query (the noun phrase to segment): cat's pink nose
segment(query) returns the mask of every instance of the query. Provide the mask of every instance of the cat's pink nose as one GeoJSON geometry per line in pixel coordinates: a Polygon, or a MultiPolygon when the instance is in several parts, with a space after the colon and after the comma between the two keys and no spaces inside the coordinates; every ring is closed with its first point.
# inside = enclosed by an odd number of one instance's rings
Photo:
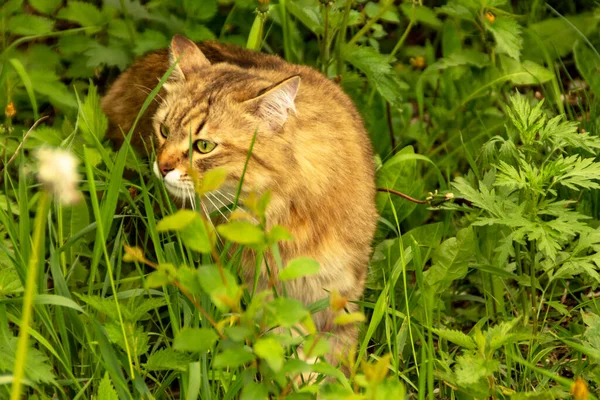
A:
{"type": "Polygon", "coordinates": [[[159,169],[164,178],[169,172],[170,172],[174,170],[173,165],[169,163],[168,162],[166,163],[159,163],[159,169]]]}

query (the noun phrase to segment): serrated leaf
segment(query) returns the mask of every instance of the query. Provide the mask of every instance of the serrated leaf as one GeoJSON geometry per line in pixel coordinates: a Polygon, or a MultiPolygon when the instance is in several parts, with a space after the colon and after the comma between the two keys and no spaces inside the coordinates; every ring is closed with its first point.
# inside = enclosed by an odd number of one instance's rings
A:
{"type": "Polygon", "coordinates": [[[400,7],[407,19],[412,19],[414,14],[414,20],[419,23],[429,26],[435,29],[438,29],[442,27],[442,21],[437,17],[435,12],[431,9],[425,6],[418,6],[411,4],[407,3],[403,3],[400,7]]]}
{"type": "Polygon", "coordinates": [[[148,351],[149,343],[149,334],[145,331],[143,327],[139,326],[132,322],[124,322],[122,326],[119,322],[111,322],[105,325],[105,329],[108,337],[111,342],[119,346],[123,351],[127,351],[127,347],[134,357],[137,358],[148,351]]]}
{"type": "Polygon", "coordinates": [[[500,363],[496,360],[486,360],[481,355],[475,354],[464,354],[464,355],[457,357],[457,366],[455,371],[458,384],[467,386],[476,384],[480,379],[493,374],[497,371],[500,363]]]}
{"type": "Polygon", "coordinates": [[[402,104],[402,92],[409,87],[403,82],[400,79],[392,68],[386,56],[382,55],[374,49],[369,47],[345,46],[343,50],[344,58],[353,65],[364,73],[383,98],[387,100],[393,108],[400,109],[402,104]]]}
{"type": "Polygon", "coordinates": [[[204,0],[200,1],[194,0],[183,0],[183,5],[186,12],[189,16],[197,20],[203,21],[207,21],[213,18],[217,11],[217,0],[204,0]]]}
{"type": "Polygon", "coordinates": [[[496,42],[495,48],[498,53],[505,54],[519,61],[523,41],[521,35],[521,27],[514,18],[498,15],[493,23],[485,20],[485,28],[492,33],[496,42]]]}
{"type": "Polygon", "coordinates": [[[113,386],[109,375],[106,371],[103,378],[101,381],[98,391],[98,395],[97,400],[118,400],[118,396],[113,386]]]}
{"type": "Polygon", "coordinates": [[[95,42],[90,49],[84,53],[88,57],[87,66],[94,68],[104,65],[109,66],[115,66],[122,70],[124,70],[131,61],[130,53],[123,47],[115,45],[108,47],[95,42]]]}
{"type": "Polygon", "coordinates": [[[284,358],[284,349],[278,341],[271,337],[266,337],[257,340],[253,348],[256,355],[260,358],[265,360],[270,367],[274,372],[279,372],[283,366],[284,358]]]}
{"type": "Polygon", "coordinates": [[[234,221],[217,227],[217,230],[221,236],[233,242],[248,245],[254,245],[263,244],[265,241],[265,234],[258,226],[246,221],[234,221]]]}
{"type": "Polygon", "coordinates": [[[217,341],[218,336],[213,329],[207,328],[184,328],[176,337],[173,344],[173,348],[178,351],[201,352],[205,352],[211,349],[217,341]]]}
{"type": "Polygon", "coordinates": [[[16,270],[12,265],[4,267],[0,266],[0,299],[2,299],[15,294],[23,292],[23,287],[19,275],[16,270]]]}
{"type": "MultiPolygon", "coordinates": [[[[33,347],[29,347],[25,364],[25,377],[30,380],[36,383],[55,383],[55,375],[46,355],[39,350],[33,347]]],[[[0,372],[7,373],[12,373],[15,364],[17,343],[17,337],[7,337],[0,335],[0,354],[3,354],[0,358],[0,372]]]]}
{"type": "Polygon", "coordinates": [[[83,27],[103,25],[104,21],[100,10],[91,3],[79,1],[69,1],[66,7],[61,8],[57,16],[59,19],[63,19],[77,23],[83,27]]]}
{"type": "Polygon", "coordinates": [[[171,349],[164,349],[155,352],[149,356],[145,366],[148,371],[186,371],[189,363],[193,361],[192,357],[186,354],[175,351],[171,349]]]}
{"type": "Polygon", "coordinates": [[[279,279],[283,281],[300,278],[306,276],[314,275],[318,273],[320,268],[319,263],[315,260],[311,258],[307,257],[301,257],[290,260],[285,268],[279,272],[279,279]]]}
{"type": "Polygon", "coordinates": [[[108,125],[108,120],[102,111],[100,104],[100,99],[95,85],[91,84],[88,89],[88,93],[84,102],[79,111],[78,120],[78,126],[81,130],[85,139],[89,145],[94,146],[103,141],[108,125]]]}
{"type": "Polygon", "coordinates": [[[447,340],[464,348],[472,350],[476,348],[476,345],[473,339],[469,336],[460,331],[447,329],[439,329],[433,328],[432,331],[441,338],[447,340]]]}
{"type": "Polygon", "coordinates": [[[38,11],[43,14],[52,14],[61,4],[63,0],[29,0],[29,4],[38,11]]]}
{"type": "Polygon", "coordinates": [[[425,284],[434,289],[435,292],[439,292],[448,288],[452,281],[459,279],[465,276],[468,270],[468,261],[475,255],[475,243],[474,236],[472,228],[465,228],[460,230],[455,238],[446,239],[434,252],[432,258],[433,266],[424,273],[425,284]]]}
{"type": "Polygon", "coordinates": [[[26,36],[33,35],[42,35],[51,32],[54,26],[54,21],[44,17],[30,14],[17,14],[10,18],[7,25],[8,31],[16,35],[26,36]]]}

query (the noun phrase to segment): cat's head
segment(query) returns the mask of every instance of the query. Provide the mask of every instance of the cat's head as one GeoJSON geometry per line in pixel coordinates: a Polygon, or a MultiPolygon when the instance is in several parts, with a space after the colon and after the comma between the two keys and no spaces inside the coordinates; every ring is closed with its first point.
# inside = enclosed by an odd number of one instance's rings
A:
{"type": "MultiPolygon", "coordinates": [[[[194,193],[193,183],[188,173],[190,166],[202,177],[203,173],[213,168],[222,167],[228,171],[228,178],[224,186],[231,193],[242,176],[253,136],[257,131],[257,137],[244,178],[244,188],[248,191],[263,191],[276,185],[290,156],[291,139],[285,127],[295,123],[295,101],[300,85],[300,78],[294,75],[278,81],[270,80],[256,71],[252,72],[226,63],[212,64],[194,42],[182,36],[174,36],[170,50],[171,62],[176,63],[170,78],[165,85],[166,94],[154,117],[154,131],[157,147],[157,157],[154,166],[154,173],[164,181],[166,187],[172,195],[183,200],[190,197],[194,193]]],[[[220,200],[227,203],[226,194],[220,200]]]]}

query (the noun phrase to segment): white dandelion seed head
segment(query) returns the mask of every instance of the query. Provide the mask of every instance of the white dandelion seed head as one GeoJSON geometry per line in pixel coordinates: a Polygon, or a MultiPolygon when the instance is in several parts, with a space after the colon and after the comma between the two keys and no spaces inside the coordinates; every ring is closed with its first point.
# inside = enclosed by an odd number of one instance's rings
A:
{"type": "Polygon", "coordinates": [[[80,177],[77,171],[78,160],[69,152],[61,149],[42,148],[35,153],[38,160],[38,180],[44,185],[56,196],[61,204],[66,205],[71,205],[76,203],[81,199],[81,194],[76,187],[80,177]]]}

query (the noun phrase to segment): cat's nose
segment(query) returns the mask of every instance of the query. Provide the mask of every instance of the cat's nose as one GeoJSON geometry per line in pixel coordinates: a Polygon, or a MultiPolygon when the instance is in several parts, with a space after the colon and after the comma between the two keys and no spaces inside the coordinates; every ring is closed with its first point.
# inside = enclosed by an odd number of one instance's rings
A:
{"type": "Polygon", "coordinates": [[[174,170],[172,164],[168,163],[159,163],[159,169],[163,177],[167,175],[170,172],[174,170]]]}

